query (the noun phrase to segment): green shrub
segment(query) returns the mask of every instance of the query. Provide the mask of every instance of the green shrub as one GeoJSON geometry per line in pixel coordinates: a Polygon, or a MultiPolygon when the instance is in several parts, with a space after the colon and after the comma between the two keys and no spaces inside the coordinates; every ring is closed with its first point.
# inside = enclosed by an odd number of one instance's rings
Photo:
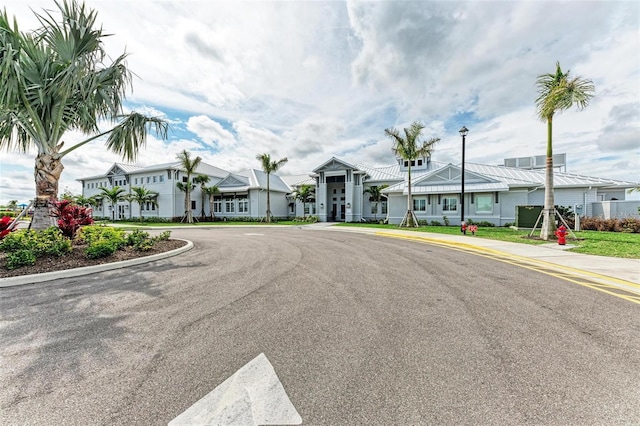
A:
{"type": "Polygon", "coordinates": [[[95,259],[107,257],[113,255],[119,248],[117,243],[113,240],[109,240],[105,239],[94,242],[87,247],[86,252],[87,257],[91,259],[95,259]]]}
{"type": "Polygon", "coordinates": [[[438,221],[434,220],[430,222],[430,225],[433,226],[442,226],[442,224],[438,221]]]}
{"type": "Polygon", "coordinates": [[[35,233],[35,231],[29,230],[19,230],[6,235],[0,242],[0,250],[4,252],[11,253],[23,249],[27,249],[31,247],[30,241],[35,233]]]}
{"type": "Polygon", "coordinates": [[[141,243],[142,242],[149,239],[149,233],[138,229],[137,229],[127,234],[126,239],[126,245],[129,246],[134,246],[141,243]]]}
{"type": "Polygon", "coordinates": [[[51,255],[59,257],[71,251],[72,249],[72,244],[71,240],[65,237],[62,230],[56,227],[50,227],[48,229],[36,232],[35,245],[33,249],[37,257],[44,255],[51,255]]]}
{"type": "Polygon", "coordinates": [[[81,228],[79,233],[78,238],[84,241],[87,245],[91,245],[96,242],[103,240],[105,240],[117,242],[117,247],[120,248],[125,245],[125,232],[124,230],[111,227],[101,226],[86,226],[81,228]]]}
{"type": "Polygon", "coordinates": [[[135,230],[127,235],[126,242],[126,246],[132,246],[135,250],[142,251],[148,251],[154,246],[155,240],[150,238],[149,233],[141,230],[135,230]]]}
{"type": "Polygon", "coordinates": [[[21,249],[16,251],[9,253],[6,258],[6,269],[11,270],[16,269],[23,266],[33,266],[36,262],[36,257],[34,253],[30,250],[26,249],[21,249]]]}
{"type": "Polygon", "coordinates": [[[164,231],[157,236],[155,238],[156,241],[165,241],[169,240],[171,233],[171,231],[164,231]]]}
{"type": "Polygon", "coordinates": [[[443,219],[445,226],[450,226],[450,222],[447,216],[443,216],[443,219]]]}

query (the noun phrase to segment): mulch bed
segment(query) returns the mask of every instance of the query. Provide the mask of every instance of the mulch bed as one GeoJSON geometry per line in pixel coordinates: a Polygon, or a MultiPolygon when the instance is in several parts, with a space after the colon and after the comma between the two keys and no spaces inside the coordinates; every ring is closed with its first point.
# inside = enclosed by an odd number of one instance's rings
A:
{"type": "Polygon", "coordinates": [[[136,251],[129,247],[119,250],[111,256],[99,259],[88,259],[85,253],[86,245],[74,245],[71,252],[60,257],[48,256],[37,259],[35,265],[31,266],[27,266],[11,270],[6,269],[5,264],[6,253],[0,252],[0,278],[36,274],[76,268],[128,260],[166,252],[179,248],[187,244],[184,240],[169,240],[165,241],[157,241],[153,246],[151,250],[145,251],[136,251]]]}

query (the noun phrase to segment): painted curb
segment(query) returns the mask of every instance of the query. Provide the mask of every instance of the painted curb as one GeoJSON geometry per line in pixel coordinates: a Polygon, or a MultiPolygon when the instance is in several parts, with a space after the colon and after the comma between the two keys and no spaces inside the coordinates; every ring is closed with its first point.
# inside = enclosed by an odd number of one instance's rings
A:
{"type": "Polygon", "coordinates": [[[119,269],[131,266],[142,264],[175,256],[190,250],[195,246],[191,241],[178,238],[174,238],[174,240],[187,241],[186,245],[177,249],[166,252],[134,259],[97,265],[64,270],[32,275],[27,275],[12,277],[0,278],[0,288],[10,287],[37,283],[59,279],[76,277],[104,271],[119,269]]]}

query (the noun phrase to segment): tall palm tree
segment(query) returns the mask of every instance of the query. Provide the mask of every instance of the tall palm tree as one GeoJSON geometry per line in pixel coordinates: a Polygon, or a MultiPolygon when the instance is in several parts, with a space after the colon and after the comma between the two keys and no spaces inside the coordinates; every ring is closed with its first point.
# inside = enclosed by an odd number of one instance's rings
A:
{"type": "Polygon", "coordinates": [[[369,200],[370,202],[374,203],[374,209],[375,211],[374,216],[374,220],[378,221],[377,220],[377,215],[378,205],[386,196],[381,192],[390,185],[384,184],[379,186],[373,186],[367,187],[364,191],[364,193],[368,193],[370,195],[369,200]]]}
{"type": "Polygon", "coordinates": [[[159,192],[149,190],[143,187],[132,187],[131,190],[132,191],[127,197],[128,200],[137,203],[139,206],[139,220],[141,223],[143,219],[142,212],[142,208],[143,204],[148,203],[158,207],[157,197],[159,192]]]}
{"type": "Polygon", "coordinates": [[[400,156],[403,159],[408,161],[408,186],[407,211],[400,225],[408,227],[417,227],[418,223],[413,210],[413,202],[411,190],[411,163],[419,158],[430,156],[433,151],[433,147],[441,139],[436,137],[432,137],[425,141],[420,140],[422,131],[426,126],[416,120],[408,128],[404,128],[404,136],[395,128],[385,129],[385,134],[393,140],[394,144],[392,150],[396,156],[400,156]]]}
{"type": "Polygon", "coordinates": [[[104,197],[110,201],[112,213],[112,221],[115,221],[115,213],[116,207],[118,202],[126,198],[126,190],[116,185],[111,189],[104,187],[100,188],[104,197]]]}
{"type": "Polygon", "coordinates": [[[215,195],[216,194],[220,193],[219,189],[217,185],[213,185],[213,186],[203,188],[204,193],[208,195],[210,212],[211,219],[213,220],[215,217],[214,211],[215,195]]]}
{"type": "Polygon", "coordinates": [[[41,230],[53,223],[49,213],[50,200],[57,198],[59,181],[63,168],[61,158],[90,142],[107,135],[106,145],[109,150],[122,156],[126,161],[133,161],[146,142],[147,132],[152,129],[164,139],[167,135],[167,123],[159,118],[147,117],[135,112],[123,114],[122,103],[133,78],[125,63],[126,54],[119,55],[111,64],[102,43],[103,31],[96,23],[96,13],[75,0],[56,2],[61,15],[58,21],[50,10],[36,16],[42,28],[30,33],[19,32],[16,21],[9,18],[5,10],[0,12],[0,125],[0,148],[27,153],[32,147],[36,147],[35,172],[36,195],[32,228],[41,230]],[[64,150],[62,138],[71,130],[82,132],[88,138],[64,150]],[[104,131],[98,125],[107,122],[116,123],[114,127],[104,131]]]}
{"type": "Polygon", "coordinates": [[[295,198],[303,203],[303,219],[306,219],[306,205],[307,203],[315,201],[315,186],[307,184],[302,184],[298,189],[295,195],[295,198]]]}
{"type": "Polygon", "coordinates": [[[205,188],[206,184],[210,181],[210,177],[206,175],[202,174],[200,174],[194,178],[194,183],[198,185],[200,185],[201,193],[201,219],[205,219],[205,211],[204,207],[205,203],[205,188]]]}
{"type": "Polygon", "coordinates": [[[178,182],[177,186],[180,190],[185,192],[185,213],[184,213],[187,223],[193,223],[193,219],[191,205],[191,191],[195,188],[195,184],[192,182],[191,177],[195,172],[202,160],[199,156],[193,159],[191,158],[191,154],[186,150],[184,150],[176,156],[181,163],[181,166],[185,172],[186,176],[186,182],[178,182]]]}
{"type": "Polygon", "coordinates": [[[272,161],[270,155],[270,154],[265,153],[256,156],[257,160],[261,161],[263,171],[267,174],[267,199],[266,220],[267,224],[271,222],[270,197],[270,174],[274,173],[289,160],[285,157],[277,161],[272,161]]]}
{"type": "Polygon", "coordinates": [[[588,106],[590,99],[594,96],[595,88],[592,81],[578,77],[570,78],[568,70],[563,74],[559,62],[556,62],[556,69],[555,73],[544,74],[537,77],[536,84],[538,88],[538,97],[535,102],[538,116],[541,120],[547,122],[547,139],[545,185],[545,197],[543,213],[543,222],[540,237],[545,240],[553,237],[556,226],[555,217],[553,174],[552,123],[554,115],[570,108],[575,104],[581,110],[588,106]]]}

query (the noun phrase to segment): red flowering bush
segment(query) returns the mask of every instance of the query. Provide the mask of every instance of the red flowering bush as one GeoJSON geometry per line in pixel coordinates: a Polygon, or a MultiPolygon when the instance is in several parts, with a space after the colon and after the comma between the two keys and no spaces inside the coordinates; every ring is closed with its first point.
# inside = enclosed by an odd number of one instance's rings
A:
{"type": "Polygon", "coordinates": [[[92,217],[92,209],[76,205],[71,200],[54,200],[51,204],[52,206],[50,212],[51,216],[56,217],[58,226],[65,236],[73,240],[77,231],[82,225],[91,225],[94,221],[92,217]]]}
{"type": "Polygon", "coordinates": [[[10,232],[14,230],[16,228],[10,229],[9,230],[9,226],[12,224],[13,220],[14,219],[8,216],[3,216],[0,220],[0,239],[1,239],[10,232]]]}

